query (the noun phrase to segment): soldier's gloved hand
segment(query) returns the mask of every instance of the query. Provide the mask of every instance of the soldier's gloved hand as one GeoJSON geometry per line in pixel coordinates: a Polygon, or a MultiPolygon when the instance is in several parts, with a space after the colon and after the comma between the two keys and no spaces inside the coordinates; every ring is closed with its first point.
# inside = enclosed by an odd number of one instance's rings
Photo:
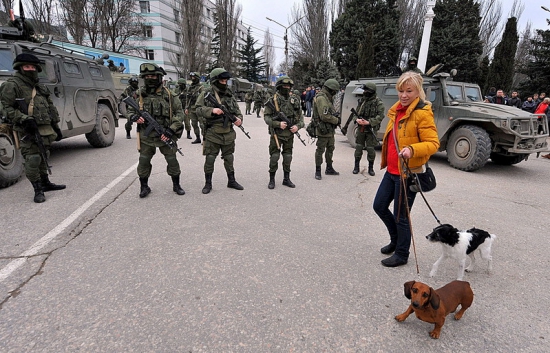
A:
{"type": "Polygon", "coordinates": [[[174,131],[169,128],[167,128],[161,136],[161,140],[165,142],[171,139],[174,134],[174,131]]]}
{"type": "Polygon", "coordinates": [[[34,134],[38,131],[38,127],[37,123],[35,119],[31,117],[29,117],[29,118],[22,121],[22,125],[25,131],[29,134],[34,134]]]}
{"type": "Polygon", "coordinates": [[[139,118],[140,120],[140,115],[136,114],[130,117],[130,121],[134,122],[138,122],[139,118]]]}
{"type": "Polygon", "coordinates": [[[60,141],[63,137],[62,133],[57,123],[52,122],[52,124],[51,124],[53,129],[57,135],[55,141],[60,141]]]}

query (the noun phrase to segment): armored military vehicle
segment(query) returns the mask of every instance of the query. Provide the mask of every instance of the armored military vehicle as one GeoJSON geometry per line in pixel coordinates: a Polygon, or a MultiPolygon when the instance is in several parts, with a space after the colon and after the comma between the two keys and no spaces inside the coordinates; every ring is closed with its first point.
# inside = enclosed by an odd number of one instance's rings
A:
{"type": "MultiPolygon", "coordinates": [[[[65,138],[85,134],[87,140],[93,147],[106,147],[113,143],[115,136],[115,129],[118,125],[117,98],[111,73],[107,67],[99,64],[93,59],[68,51],[49,43],[38,43],[19,39],[17,34],[22,32],[15,27],[3,27],[0,31],[0,83],[6,81],[13,73],[12,64],[15,57],[22,53],[32,53],[40,59],[43,71],[39,73],[40,82],[49,89],[53,101],[61,118],[59,125],[65,138]]],[[[6,187],[16,182],[19,178],[23,170],[21,153],[15,147],[14,138],[11,133],[10,124],[2,114],[0,125],[0,187],[6,187]]]]}
{"type": "Polygon", "coordinates": [[[232,78],[228,80],[228,85],[232,90],[235,95],[240,101],[244,101],[244,97],[248,90],[252,89],[253,87],[253,83],[252,83],[246,79],[242,78],[232,78]]]}
{"type": "MultiPolygon", "coordinates": [[[[480,169],[491,159],[493,163],[504,165],[516,164],[528,158],[532,154],[547,151],[548,123],[546,115],[534,115],[514,107],[484,103],[480,88],[475,84],[454,81],[450,73],[439,73],[432,76],[424,76],[424,88],[427,99],[431,102],[440,141],[440,151],[446,151],[448,160],[452,167],[465,171],[474,171],[480,169]]],[[[346,122],[351,113],[350,108],[356,108],[362,93],[362,85],[367,82],[375,82],[377,89],[377,94],[383,101],[387,112],[391,106],[398,101],[397,91],[395,87],[398,77],[378,77],[351,81],[346,88],[341,110],[342,122],[346,122]]],[[[349,142],[355,147],[355,127],[350,123],[347,134],[349,142]]],[[[388,121],[387,117],[383,121],[377,136],[382,138],[388,121]]]]}

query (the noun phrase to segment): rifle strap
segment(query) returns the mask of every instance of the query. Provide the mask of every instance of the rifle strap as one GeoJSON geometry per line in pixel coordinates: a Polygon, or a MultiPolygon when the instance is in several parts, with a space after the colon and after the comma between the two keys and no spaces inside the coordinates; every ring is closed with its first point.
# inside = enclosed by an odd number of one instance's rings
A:
{"type": "Polygon", "coordinates": [[[34,115],[33,114],[34,108],[34,99],[36,95],[36,88],[33,88],[33,89],[30,102],[29,103],[27,115],[30,116],[34,115]]]}
{"type": "Polygon", "coordinates": [[[217,92],[218,91],[213,90],[214,93],[217,101],[218,103],[218,104],[222,105],[221,99],[220,98],[217,92]]]}
{"type": "Polygon", "coordinates": [[[276,109],[276,112],[279,112],[280,110],[278,103],[277,97],[277,93],[275,93],[273,97],[273,101],[276,109]]]}
{"type": "Polygon", "coordinates": [[[170,106],[169,110],[170,126],[172,123],[172,115],[173,117],[172,110],[172,95],[168,88],[165,86],[162,87],[166,90],[167,94],[168,92],[169,100],[169,106],[170,106]]]}
{"type": "Polygon", "coordinates": [[[141,93],[141,92],[140,90],[139,99],[139,108],[142,112],[143,110],[144,101],[143,103],[143,97],[141,93]]]}

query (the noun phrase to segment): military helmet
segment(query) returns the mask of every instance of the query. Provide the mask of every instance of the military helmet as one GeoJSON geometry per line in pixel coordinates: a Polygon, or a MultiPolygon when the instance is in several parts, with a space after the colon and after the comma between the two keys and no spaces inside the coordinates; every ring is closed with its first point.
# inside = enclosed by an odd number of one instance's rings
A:
{"type": "Polygon", "coordinates": [[[212,82],[221,79],[227,79],[231,78],[231,74],[223,68],[215,68],[210,72],[209,77],[210,82],[212,82]]]}
{"type": "Polygon", "coordinates": [[[40,65],[40,61],[35,55],[28,53],[23,53],[18,55],[17,55],[13,62],[13,69],[16,70],[20,67],[24,65],[33,65],[35,66],[37,71],[41,73],[42,69],[40,65]]]}
{"type": "Polygon", "coordinates": [[[139,82],[137,77],[132,77],[128,80],[129,84],[135,83],[138,83],[139,82]]]}
{"type": "Polygon", "coordinates": [[[364,84],[363,84],[361,88],[363,89],[363,92],[370,93],[375,93],[376,91],[376,84],[372,82],[368,82],[364,84]]]}
{"type": "Polygon", "coordinates": [[[408,63],[414,62],[413,61],[417,63],[418,61],[416,57],[413,56],[409,58],[408,63]]]}
{"type": "Polygon", "coordinates": [[[295,95],[300,96],[300,91],[298,90],[294,90],[293,93],[295,95]]]}
{"type": "Polygon", "coordinates": [[[186,79],[182,78],[180,78],[180,80],[179,78],[177,82],[180,86],[181,84],[186,85],[187,83],[186,79]]]}
{"type": "Polygon", "coordinates": [[[194,72],[190,72],[189,75],[191,77],[199,77],[199,75],[198,74],[194,72]]]}
{"type": "Polygon", "coordinates": [[[283,85],[290,85],[292,88],[293,84],[293,81],[287,76],[282,76],[278,78],[276,82],[276,88],[278,88],[283,85]]]}
{"type": "Polygon", "coordinates": [[[340,87],[340,86],[339,82],[335,79],[327,79],[323,85],[333,91],[339,91],[340,87]]]}
{"type": "Polygon", "coordinates": [[[146,75],[159,75],[163,76],[167,74],[166,73],[164,69],[156,64],[152,63],[144,63],[140,65],[140,75],[142,78],[146,75]]]}
{"type": "Polygon", "coordinates": [[[106,61],[110,64],[114,64],[114,61],[111,59],[110,59],[106,61]]]}

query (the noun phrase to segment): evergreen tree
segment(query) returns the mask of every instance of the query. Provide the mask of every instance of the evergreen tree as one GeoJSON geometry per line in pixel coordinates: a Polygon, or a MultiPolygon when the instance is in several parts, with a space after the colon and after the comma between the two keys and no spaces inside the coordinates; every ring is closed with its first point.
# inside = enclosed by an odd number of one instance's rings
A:
{"type": "Polygon", "coordinates": [[[374,61],[369,69],[374,71],[377,66],[379,71],[389,72],[396,66],[399,60],[399,14],[396,6],[396,0],[351,0],[346,5],[345,10],[332,25],[332,30],[329,37],[329,42],[331,46],[331,58],[335,63],[342,77],[349,80],[358,78],[357,69],[359,44],[364,42],[368,27],[372,27],[372,47],[374,55],[374,61]]]}
{"type": "Polygon", "coordinates": [[[214,24],[213,35],[211,42],[210,51],[211,49],[211,55],[214,59],[210,66],[209,71],[213,69],[218,67],[220,54],[220,43],[219,24],[218,17],[214,13],[213,20],[214,24]]]}
{"type": "Polygon", "coordinates": [[[358,62],[356,74],[358,78],[363,78],[372,77],[375,75],[374,70],[375,67],[374,60],[373,39],[372,26],[368,26],[364,40],[359,44],[358,53],[358,62]]]}
{"type": "MultiPolygon", "coordinates": [[[[531,58],[527,64],[527,68],[523,73],[529,78],[520,85],[520,90],[529,94],[541,92],[550,92],[550,30],[536,30],[537,34],[535,38],[531,40],[533,46],[530,52],[531,58]]],[[[550,26],[550,21],[547,21],[550,26]]]]}
{"type": "Polygon", "coordinates": [[[508,92],[512,89],[512,85],[514,74],[514,66],[515,56],[519,39],[517,29],[517,20],[514,16],[508,19],[508,20],[500,43],[496,46],[493,59],[489,67],[489,72],[487,80],[487,86],[490,87],[494,86],[498,89],[502,89],[506,92],[508,92]]]}
{"type": "Polygon", "coordinates": [[[479,66],[478,61],[482,52],[482,43],[479,37],[480,9],[479,3],[474,0],[439,0],[434,7],[435,19],[434,17],[426,68],[429,68],[440,63],[444,64],[445,70],[457,69],[458,73],[456,77],[456,81],[462,81],[475,83],[479,83],[481,71],[479,66]]]}
{"type": "Polygon", "coordinates": [[[490,63],[488,56],[485,56],[482,60],[480,66],[480,78],[478,81],[480,87],[483,93],[488,92],[490,86],[488,84],[489,67],[490,63]]]}
{"type": "Polygon", "coordinates": [[[254,46],[257,42],[251,35],[251,30],[252,29],[248,28],[246,41],[244,46],[242,50],[237,50],[241,64],[239,66],[240,72],[240,76],[247,79],[251,82],[259,82],[260,74],[261,72],[265,71],[266,65],[264,61],[263,62],[263,57],[258,55],[262,51],[262,47],[255,49],[254,46]]]}

